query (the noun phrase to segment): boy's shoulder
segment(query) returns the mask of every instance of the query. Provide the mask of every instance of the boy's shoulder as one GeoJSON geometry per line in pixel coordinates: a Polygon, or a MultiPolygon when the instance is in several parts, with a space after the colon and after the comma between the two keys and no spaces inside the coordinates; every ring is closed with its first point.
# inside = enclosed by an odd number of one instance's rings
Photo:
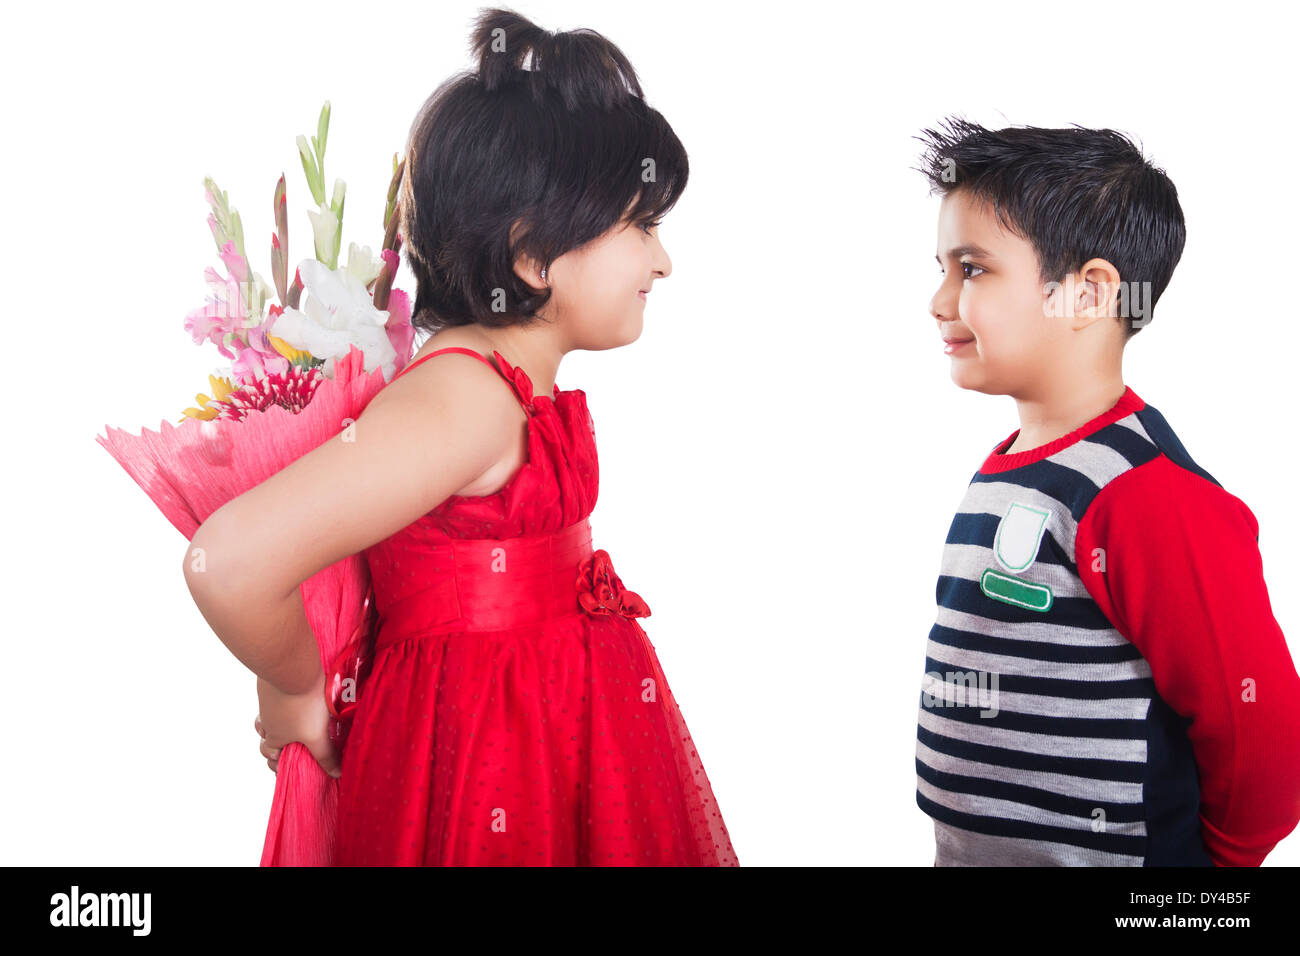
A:
{"type": "Polygon", "coordinates": [[[1078,514],[1078,522],[1126,538],[1146,538],[1151,546],[1173,545],[1171,538],[1184,540],[1228,523],[1242,528],[1242,521],[1253,537],[1258,538],[1258,523],[1246,503],[1232,494],[1191,454],[1165,416],[1154,406],[1143,400],[1142,405],[1078,444],[1079,462],[1090,465],[1093,484],[1078,514]]]}
{"type": "Polygon", "coordinates": [[[1144,401],[1143,406],[1132,413],[1132,421],[1123,420],[1128,428],[1140,434],[1172,464],[1178,468],[1195,475],[1216,486],[1222,487],[1221,483],[1208,471],[1195,461],[1165,417],[1157,408],[1144,401]]]}
{"type": "Polygon", "coordinates": [[[1093,422],[1094,427],[1037,461],[1005,469],[999,467],[999,451],[1009,443],[1009,438],[997,444],[971,482],[976,496],[999,509],[1010,501],[1051,514],[1061,529],[1062,546],[1074,544],[1075,530],[1086,521],[1115,527],[1123,521],[1131,532],[1158,534],[1172,523],[1189,524],[1211,511],[1245,517],[1251,526],[1256,522],[1246,505],[1226,490],[1217,479],[1192,456],[1164,414],[1130,390],[1113,411],[1093,422]]]}

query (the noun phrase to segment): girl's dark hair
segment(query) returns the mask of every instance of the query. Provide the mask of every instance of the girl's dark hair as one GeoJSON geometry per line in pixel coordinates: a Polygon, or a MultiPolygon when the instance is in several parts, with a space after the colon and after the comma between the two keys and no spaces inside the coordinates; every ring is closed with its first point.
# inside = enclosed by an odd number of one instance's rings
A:
{"type": "Polygon", "coordinates": [[[662,217],[678,200],[688,180],[687,153],[663,116],[645,103],[635,71],[618,47],[592,30],[549,33],[510,9],[487,9],[476,19],[470,43],[479,67],[449,78],[428,98],[411,127],[400,201],[403,239],[417,286],[411,325],[425,331],[474,323],[492,327],[530,323],[550,296],[550,288],[534,289],[514,274],[516,257],[529,256],[546,266],[565,253],[595,239],[623,220],[642,227],[662,217]]]}
{"type": "MultiPolygon", "coordinates": [[[[930,180],[931,192],[947,194],[961,189],[989,204],[1002,225],[1031,243],[1037,254],[1042,282],[1059,281],[1095,256],[1114,264],[1124,283],[1150,283],[1149,306],[1153,307],[1167,286],[1182,253],[1187,231],[1175,186],[1165,172],[1144,158],[1140,147],[1123,134],[1112,129],[1011,127],[993,131],[955,116],[917,136],[926,146],[919,169],[930,180]]],[[[1129,338],[1142,328],[1133,315],[1121,315],[1129,338]]]]}

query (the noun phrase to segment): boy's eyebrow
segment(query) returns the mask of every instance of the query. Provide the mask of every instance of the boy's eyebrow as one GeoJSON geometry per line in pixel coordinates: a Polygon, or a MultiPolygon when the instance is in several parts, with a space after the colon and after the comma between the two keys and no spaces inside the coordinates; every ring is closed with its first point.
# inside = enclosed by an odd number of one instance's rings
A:
{"type": "MultiPolygon", "coordinates": [[[[993,258],[992,254],[980,246],[972,244],[967,244],[951,248],[947,254],[949,258],[956,259],[969,255],[981,258],[993,258]]],[[[936,254],[936,259],[938,262],[939,258],[936,254]]]]}

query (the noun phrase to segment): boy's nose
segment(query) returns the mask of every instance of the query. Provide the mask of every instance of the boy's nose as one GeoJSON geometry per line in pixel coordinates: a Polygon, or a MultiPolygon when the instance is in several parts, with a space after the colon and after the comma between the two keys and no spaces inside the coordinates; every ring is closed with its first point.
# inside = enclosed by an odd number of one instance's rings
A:
{"type": "Polygon", "coordinates": [[[955,308],[956,300],[947,290],[947,283],[943,283],[939,288],[930,301],[929,310],[932,317],[939,321],[951,321],[957,317],[955,308]]]}

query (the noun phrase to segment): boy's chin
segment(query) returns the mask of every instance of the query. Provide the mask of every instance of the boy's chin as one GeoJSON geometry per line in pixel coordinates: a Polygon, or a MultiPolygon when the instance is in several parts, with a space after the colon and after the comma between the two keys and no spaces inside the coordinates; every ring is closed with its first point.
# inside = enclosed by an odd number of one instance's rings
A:
{"type": "Polygon", "coordinates": [[[1007,389],[990,380],[986,377],[960,367],[955,361],[950,371],[950,376],[954,384],[963,389],[991,395],[1003,395],[1008,394],[1007,389]]]}

